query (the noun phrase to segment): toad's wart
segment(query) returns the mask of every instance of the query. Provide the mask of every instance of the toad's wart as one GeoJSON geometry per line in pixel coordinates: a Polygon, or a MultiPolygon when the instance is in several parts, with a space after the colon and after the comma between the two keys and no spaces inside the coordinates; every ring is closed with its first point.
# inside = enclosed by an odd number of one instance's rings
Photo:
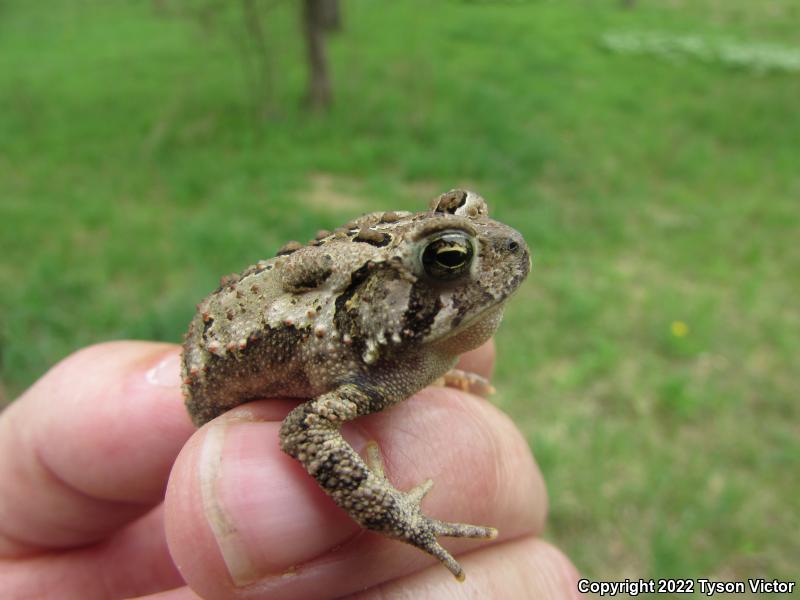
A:
{"type": "MultiPolygon", "coordinates": [[[[378,212],[365,215],[332,232],[321,231],[306,247],[291,241],[273,259],[262,261],[234,277],[224,278],[219,288],[200,303],[186,335],[183,356],[183,388],[189,413],[197,426],[246,401],[274,396],[308,398],[285,418],[279,435],[282,449],[300,461],[329,496],[362,526],[413,545],[437,557],[459,580],[465,576],[459,564],[437,541],[438,536],[492,538],[498,534],[494,528],[438,521],[423,514],[419,504],[433,484],[429,479],[407,493],[395,489],[385,476],[376,445],[370,445],[366,463],[339,434],[342,423],[389,407],[447,374],[461,353],[478,347],[491,336],[499,324],[505,302],[526,277],[531,266],[528,249],[520,233],[488,217],[486,202],[472,191],[453,190],[434,199],[428,212],[378,212]]],[[[450,381],[475,381],[458,374],[449,376],[450,381]]]]}

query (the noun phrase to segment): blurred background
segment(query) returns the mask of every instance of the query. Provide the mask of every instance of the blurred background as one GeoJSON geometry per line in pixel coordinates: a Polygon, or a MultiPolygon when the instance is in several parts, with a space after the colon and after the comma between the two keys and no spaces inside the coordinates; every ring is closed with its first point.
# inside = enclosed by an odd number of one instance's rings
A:
{"type": "Polygon", "coordinates": [[[552,496],[547,536],[566,551],[585,575],[601,579],[652,577],[796,578],[800,554],[798,505],[800,457],[800,6],[796,0],[531,0],[525,1],[211,0],[2,0],[0,12],[0,380],[8,402],[67,353],[94,342],[128,337],[179,342],[197,303],[221,277],[272,254],[287,239],[306,240],[363,212],[394,209],[421,210],[434,195],[457,186],[474,188],[488,199],[493,216],[521,230],[533,250],[535,270],[509,308],[498,339],[497,402],[523,430],[544,472],[552,496]]]}

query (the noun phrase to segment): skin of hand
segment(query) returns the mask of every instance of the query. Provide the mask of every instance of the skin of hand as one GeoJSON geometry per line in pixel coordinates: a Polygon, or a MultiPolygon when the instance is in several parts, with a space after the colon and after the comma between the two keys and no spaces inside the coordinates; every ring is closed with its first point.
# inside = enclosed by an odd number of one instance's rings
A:
{"type": "MultiPolygon", "coordinates": [[[[545,485],[525,442],[508,417],[485,400],[448,388],[428,388],[386,412],[362,418],[344,429],[344,435],[360,453],[371,439],[381,447],[387,475],[400,489],[408,489],[430,477],[436,484],[423,503],[426,512],[441,519],[489,524],[499,529],[500,537],[486,541],[443,539],[467,571],[466,581],[460,584],[436,561],[413,547],[364,531],[326,496],[299,463],[279,451],[278,436],[281,420],[298,401],[283,400],[256,401],[238,408],[195,430],[184,407],[179,383],[179,347],[145,342],[115,342],[85,348],[56,365],[0,415],[0,586],[6,598],[147,598],[169,600],[196,598],[260,599],[329,598],[576,598],[577,571],[562,553],[537,537],[544,524],[546,505],[545,485]]],[[[495,355],[491,343],[464,356],[458,367],[489,377],[495,355]]]]}

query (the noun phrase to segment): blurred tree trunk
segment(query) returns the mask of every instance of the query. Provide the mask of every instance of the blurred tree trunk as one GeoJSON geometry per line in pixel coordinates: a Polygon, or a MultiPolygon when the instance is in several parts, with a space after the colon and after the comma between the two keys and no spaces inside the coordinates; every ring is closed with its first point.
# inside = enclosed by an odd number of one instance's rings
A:
{"type": "Polygon", "coordinates": [[[342,28],[340,5],[339,0],[323,0],[322,5],[322,18],[326,31],[331,32],[339,32],[342,28]]]}
{"type": "MultiPolygon", "coordinates": [[[[261,117],[275,113],[274,91],[277,87],[275,61],[275,47],[270,43],[269,28],[265,26],[265,13],[276,6],[280,0],[241,0],[230,2],[223,0],[150,0],[154,11],[167,16],[175,15],[188,17],[196,21],[203,29],[203,34],[222,28],[227,29],[240,50],[246,78],[261,117]]],[[[332,104],[333,96],[326,43],[328,35],[342,30],[341,0],[300,0],[300,20],[306,49],[308,80],[304,101],[310,110],[325,110],[332,104]]]]}
{"type": "Polygon", "coordinates": [[[303,0],[303,23],[306,42],[309,71],[308,89],[306,99],[307,104],[313,109],[319,110],[326,109],[330,106],[332,99],[332,93],[325,42],[326,31],[338,29],[341,25],[339,11],[338,0],[303,0]]]}

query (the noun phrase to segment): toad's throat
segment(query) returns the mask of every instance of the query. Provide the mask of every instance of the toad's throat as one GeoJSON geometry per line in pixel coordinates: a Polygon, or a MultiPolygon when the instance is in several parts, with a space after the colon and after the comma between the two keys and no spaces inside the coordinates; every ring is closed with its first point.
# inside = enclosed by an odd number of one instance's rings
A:
{"type": "Polygon", "coordinates": [[[445,352],[459,354],[476,348],[491,338],[502,320],[504,303],[499,302],[490,306],[461,323],[458,327],[454,328],[447,334],[437,339],[433,344],[436,349],[445,352]]]}

